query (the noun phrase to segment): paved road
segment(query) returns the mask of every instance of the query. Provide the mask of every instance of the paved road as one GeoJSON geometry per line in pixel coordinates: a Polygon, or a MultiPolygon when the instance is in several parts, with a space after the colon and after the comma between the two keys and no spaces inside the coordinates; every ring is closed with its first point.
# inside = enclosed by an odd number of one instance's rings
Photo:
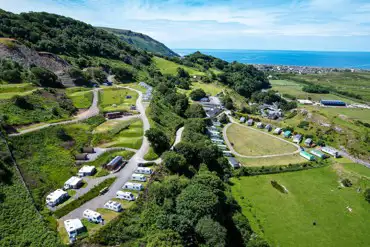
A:
{"type": "Polygon", "coordinates": [[[184,128],[185,127],[182,127],[177,130],[175,140],[171,148],[172,151],[174,147],[175,146],[179,143],[181,142],[182,135],[184,128]]]}
{"type": "Polygon", "coordinates": [[[246,125],[241,124],[235,121],[230,116],[229,118],[231,122],[224,127],[223,132],[223,137],[228,147],[232,153],[236,156],[242,157],[245,158],[262,158],[275,157],[291,155],[295,154],[300,152],[300,146],[294,143],[288,141],[284,139],[279,137],[253,128],[246,125]],[[228,139],[227,134],[227,129],[233,124],[237,124],[246,128],[248,128],[254,131],[258,131],[259,132],[270,136],[271,137],[276,138],[284,142],[288,143],[297,147],[297,150],[293,152],[289,153],[277,154],[268,155],[252,156],[243,155],[236,152],[228,139]]]}
{"type": "Polygon", "coordinates": [[[93,92],[93,100],[92,104],[88,110],[76,116],[74,119],[70,120],[53,123],[43,125],[29,128],[24,130],[22,130],[17,133],[10,134],[9,136],[16,136],[21,135],[35,131],[52,126],[59,125],[75,123],[89,118],[95,116],[99,114],[98,99],[98,90],[100,89],[94,89],[93,92]]]}
{"type": "MultiPolygon", "coordinates": [[[[82,205],[82,206],[74,210],[68,214],[61,218],[61,220],[65,220],[73,218],[82,218],[83,211],[87,209],[95,210],[98,208],[102,208],[107,201],[115,197],[117,191],[121,189],[124,184],[129,180],[136,169],[139,162],[149,150],[149,143],[146,137],[144,135],[142,145],[136,153],[129,161],[124,168],[117,173],[106,176],[105,179],[109,177],[117,177],[116,181],[111,185],[109,190],[106,194],[98,196],[82,205]]],[[[143,126],[144,132],[150,128],[149,121],[145,113],[145,108],[142,103],[142,94],[140,91],[126,87],[123,87],[131,90],[136,91],[139,95],[136,103],[137,109],[140,113],[141,118],[143,122],[143,126]]]]}

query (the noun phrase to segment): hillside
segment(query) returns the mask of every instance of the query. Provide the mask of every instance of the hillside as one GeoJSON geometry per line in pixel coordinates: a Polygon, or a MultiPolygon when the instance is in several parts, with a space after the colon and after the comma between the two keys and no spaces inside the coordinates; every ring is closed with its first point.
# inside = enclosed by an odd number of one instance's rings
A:
{"type": "Polygon", "coordinates": [[[133,46],[136,48],[164,56],[173,57],[178,57],[179,55],[170,49],[162,43],[154,39],[147,35],[140,33],[134,32],[130,30],[118,29],[102,27],[99,27],[99,28],[113,33],[119,37],[120,39],[133,46]]]}

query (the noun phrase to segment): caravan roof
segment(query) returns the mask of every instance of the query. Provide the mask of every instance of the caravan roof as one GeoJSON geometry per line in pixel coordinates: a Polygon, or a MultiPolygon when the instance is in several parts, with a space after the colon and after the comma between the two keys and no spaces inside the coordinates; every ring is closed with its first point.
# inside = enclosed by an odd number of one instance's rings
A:
{"type": "Polygon", "coordinates": [[[66,185],[75,186],[79,184],[82,180],[81,178],[74,176],[72,176],[72,177],[68,179],[65,183],[66,185]]]}
{"type": "Polygon", "coordinates": [[[64,225],[66,230],[68,233],[76,231],[83,228],[84,227],[80,219],[70,219],[65,221],[64,220],[64,225]]]}
{"type": "Polygon", "coordinates": [[[95,218],[99,218],[97,217],[101,216],[101,214],[95,211],[88,209],[86,209],[83,213],[83,215],[90,216],[95,218]]]}
{"type": "Polygon", "coordinates": [[[84,166],[79,170],[79,173],[92,173],[94,171],[95,167],[96,166],[86,166],[88,165],[84,166]]]}
{"type": "Polygon", "coordinates": [[[53,202],[57,201],[60,197],[64,196],[68,193],[66,192],[65,191],[61,189],[58,189],[48,195],[46,198],[47,201],[51,201],[53,202]]]}

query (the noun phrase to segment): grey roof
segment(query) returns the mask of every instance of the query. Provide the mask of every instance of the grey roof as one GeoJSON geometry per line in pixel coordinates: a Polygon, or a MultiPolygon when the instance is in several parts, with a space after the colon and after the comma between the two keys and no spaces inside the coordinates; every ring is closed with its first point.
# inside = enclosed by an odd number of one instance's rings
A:
{"type": "Polygon", "coordinates": [[[238,161],[234,158],[233,157],[229,157],[228,160],[231,166],[234,167],[240,167],[240,165],[238,161]]]}

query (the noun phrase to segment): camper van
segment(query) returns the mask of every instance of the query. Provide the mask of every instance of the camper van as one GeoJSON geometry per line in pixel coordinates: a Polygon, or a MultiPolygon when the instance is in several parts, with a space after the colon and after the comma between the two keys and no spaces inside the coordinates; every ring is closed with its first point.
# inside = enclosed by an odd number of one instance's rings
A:
{"type": "Polygon", "coordinates": [[[153,170],[151,168],[145,167],[138,167],[135,172],[135,173],[142,174],[147,174],[149,175],[153,173],[153,170]]]}
{"type": "Polygon", "coordinates": [[[140,174],[138,174],[134,173],[131,178],[131,180],[144,182],[146,181],[146,177],[144,175],[140,174]]]}
{"type": "Polygon", "coordinates": [[[113,201],[109,201],[104,204],[104,208],[117,212],[118,212],[122,211],[122,207],[120,203],[118,202],[113,201]]]}
{"type": "Polygon", "coordinates": [[[121,188],[131,190],[135,190],[139,191],[143,190],[143,185],[139,183],[134,183],[128,182],[121,188]]]}
{"type": "Polygon", "coordinates": [[[100,213],[94,211],[89,209],[86,209],[83,213],[83,217],[89,221],[90,222],[96,223],[98,224],[103,222],[104,221],[100,213]]]}
{"type": "Polygon", "coordinates": [[[130,201],[134,201],[135,199],[134,195],[130,192],[117,191],[116,196],[117,199],[120,199],[130,201]]]}

